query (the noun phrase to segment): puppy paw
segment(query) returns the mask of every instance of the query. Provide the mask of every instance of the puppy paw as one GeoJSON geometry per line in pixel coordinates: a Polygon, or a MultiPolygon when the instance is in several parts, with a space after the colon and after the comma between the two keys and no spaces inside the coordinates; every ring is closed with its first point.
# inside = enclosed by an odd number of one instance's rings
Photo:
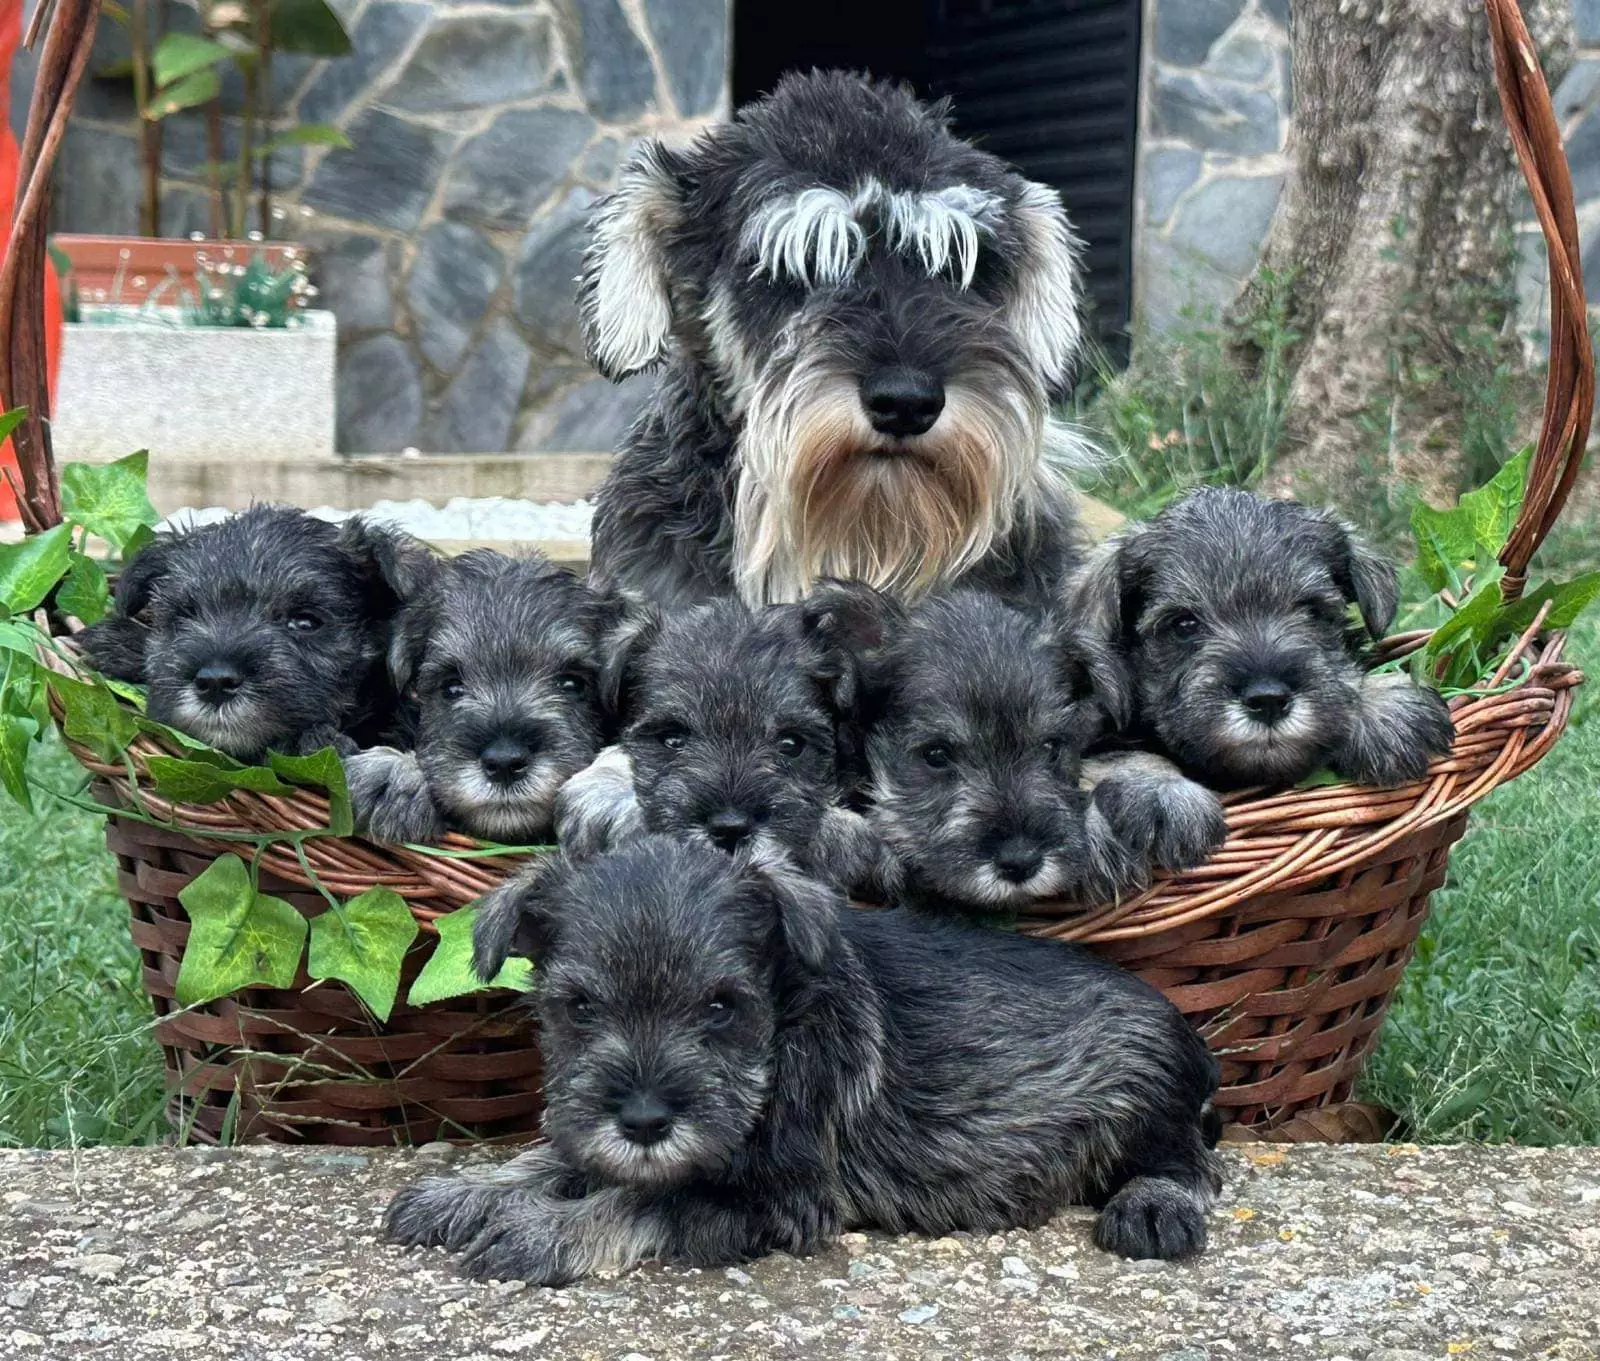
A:
{"type": "Polygon", "coordinates": [[[586,858],[616,847],[645,833],[644,815],[634,790],[631,759],[617,746],[604,750],[588,767],[566,780],[556,797],[554,825],[558,844],[573,858],[586,858]]]}
{"type": "Polygon", "coordinates": [[[382,1232],[392,1241],[402,1246],[462,1248],[477,1236],[495,1207],[495,1198],[465,1178],[455,1177],[431,1177],[399,1191],[385,1209],[382,1232]]]}
{"type": "Polygon", "coordinates": [[[1103,902],[1146,887],[1149,880],[1149,861],[1147,856],[1135,852],[1118,834],[1116,829],[1098,804],[1091,800],[1084,821],[1085,855],[1080,871],[1082,884],[1077,896],[1086,902],[1103,902]]]}
{"type": "Polygon", "coordinates": [[[1119,839],[1134,853],[1165,869],[1185,869],[1204,862],[1222,845],[1226,835],[1225,813],[1214,792],[1183,776],[1173,764],[1157,756],[1137,754],[1085,764],[1085,777],[1095,779],[1092,802],[1101,809],[1119,839]]]}
{"type": "Polygon", "coordinates": [[[1431,758],[1449,753],[1454,737],[1453,722],[1443,698],[1434,691],[1416,685],[1407,677],[1396,673],[1368,676],[1362,685],[1356,720],[1331,765],[1339,776],[1359,784],[1390,786],[1423,779],[1431,758]]]}
{"type": "Polygon", "coordinates": [[[555,1287],[571,1284],[585,1274],[553,1224],[543,1217],[523,1210],[513,1219],[499,1218],[485,1226],[467,1246],[459,1264],[463,1273],[477,1280],[525,1280],[532,1284],[555,1287]]]}
{"type": "Polygon", "coordinates": [[[427,843],[439,840],[447,829],[427,786],[426,779],[414,755],[388,747],[375,747],[346,757],[343,762],[357,830],[375,840],[393,843],[427,843]]]}
{"type": "Polygon", "coordinates": [[[818,832],[807,853],[808,867],[812,873],[844,890],[860,889],[875,898],[887,898],[899,887],[901,879],[899,863],[887,844],[864,816],[850,809],[834,806],[824,810],[818,832]]]}
{"type": "Polygon", "coordinates": [[[1206,1198],[1179,1182],[1157,1177],[1139,1177],[1128,1182],[1109,1200],[1096,1223],[1093,1237],[1098,1248],[1129,1258],[1174,1260],[1196,1255],[1206,1243],[1206,1198]]]}

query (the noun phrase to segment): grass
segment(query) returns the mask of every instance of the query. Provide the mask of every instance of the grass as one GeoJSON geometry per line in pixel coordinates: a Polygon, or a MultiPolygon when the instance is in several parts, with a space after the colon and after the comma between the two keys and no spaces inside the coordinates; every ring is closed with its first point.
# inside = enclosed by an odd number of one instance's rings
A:
{"type": "MultiPolygon", "coordinates": [[[[33,815],[0,796],[0,995],[0,1146],[71,1146],[80,1144],[153,1142],[164,1133],[162,1059],[152,1032],[152,1010],[139,982],[139,959],[129,937],[127,908],[114,890],[114,868],[98,817],[41,798],[33,815]]],[[[41,763],[42,778],[67,789],[82,773],[57,744],[41,763]]]]}

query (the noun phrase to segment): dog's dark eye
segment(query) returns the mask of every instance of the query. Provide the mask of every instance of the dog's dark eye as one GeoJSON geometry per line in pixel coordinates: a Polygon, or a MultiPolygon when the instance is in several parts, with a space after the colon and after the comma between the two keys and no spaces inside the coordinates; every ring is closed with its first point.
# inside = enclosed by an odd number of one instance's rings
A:
{"type": "Polygon", "coordinates": [[[948,746],[936,743],[924,747],[921,753],[922,758],[926,765],[934,769],[948,769],[953,763],[953,754],[948,746]]]}
{"type": "Polygon", "coordinates": [[[777,740],[777,749],[780,755],[786,758],[794,758],[801,754],[806,745],[804,738],[796,734],[784,734],[777,740]]]}
{"type": "Polygon", "coordinates": [[[558,689],[565,694],[574,695],[582,695],[587,690],[587,681],[583,676],[572,673],[564,673],[557,678],[556,683],[558,689]]]}
{"type": "Polygon", "coordinates": [[[686,746],[688,739],[688,734],[685,729],[674,727],[663,730],[659,735],[659,741],[667,750],[676,751],[682,750],[686,746]]]}
{"type": "Polygon", "coordinates": [[[1201,622],[1197,616],[1187,611],[1173,616],[1169,621],[1168,626],[1172,633],[1181,638],[1188,639],[1197,635],[1201,627],[1201,622]]]}
{"type": "Polygon", "coordinates": [[[717,997],[709,1000],[704,1006],[703,1015],[704,1024],[710,1029],[722,1029],[731,1023],[735,1016],[736,1007],[732,999],[725,997],[717,997]]]}
{"type": "Polygon", "coordinates": [[[287,617],[286,626],[290,631],[298,633],[310,633],[321,627],[322,621],[319,616],[308,611],[299,611],[287,617]]]}
{"type": "Polygon", "coordinates": [[[1059,758],[1064,747],[1064,741],[1059,738],[1049,738],[1043,744],[1043,748],[1048,759],[1053,761],[1059,758]]]}
{"type": "Polygon", "coordinates": [[[591,999],[581,994],[569,998],[565,1005],[566,1017],[570,1024],[579,1029],[592,1024],[595,1018],[595,1008],[591,999]]]}
{"type": "Polygon", "coordinates": [[[467,688],[459,675],[451,674],[443,679],[439,686],[439,692],[445,699],[452,702],[462,699],[467,694],[467,688]]]}

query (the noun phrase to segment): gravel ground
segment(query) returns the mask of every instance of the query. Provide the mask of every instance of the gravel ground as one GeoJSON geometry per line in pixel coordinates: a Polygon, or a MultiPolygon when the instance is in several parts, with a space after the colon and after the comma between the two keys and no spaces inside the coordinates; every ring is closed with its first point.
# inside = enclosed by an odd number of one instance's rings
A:
{"type": "Polygon", "coordinates": [[[1067,1212],[1042,1231],[926,1240],[854,1234],[811,1260],[778,1257],[718,1272],[650,1267],[560,1291],[462,1280],[442,1252],[405,1253],[380,1243],[375,1230],[389,1194],[416,1174],[459,1158],[441,1145],[407,1154],[310,1150],[108,1150],[0,1153],[0,1357],[204,1358],[473,1361],[517,1356],[652,1361],[690,1357],[1132,1358],[1165,1361],[1268,1357],[1417,1361],[1439,1356],[1593,1358],[1600,1354],[1600,1149],[1353,1148],[1253,1146],[1227,1151],[1227,1184],[1206,1253],[1194,1264],[1127,1263],[1092,1249],[1087,1212],[1067,1212]]]}

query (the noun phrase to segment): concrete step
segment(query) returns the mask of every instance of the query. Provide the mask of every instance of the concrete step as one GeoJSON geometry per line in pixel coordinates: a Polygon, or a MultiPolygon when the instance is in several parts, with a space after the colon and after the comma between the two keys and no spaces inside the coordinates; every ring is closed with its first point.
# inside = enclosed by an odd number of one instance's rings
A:
{"type": "Polygon", "coordinates": [[[398,1186],[469,1157],[435,1146],[417,1153],[301,1149],[0,1151],[0,1357],[10,1358],[337,1358],[341,1361],[454,1361],[458,1358],[894,1358],[1121,1358],[1127,1361],[1246,1361],[1266,1357],[1417,1361],[1433,1358],[1595,1358],[1600,1306],[1600,1149],[1273,1146],[1256,1144],[1225,1150],[1226,1183],[1206,1252],[1191,1264],[1129,1263],[1092,1247],[1089,1211],[1068,1211],[1039,1231],[928,1240],[857,1233],[806,1261],[780,1256],[726,1271],[649,1267],[559,1291],[465,1281],[442,1251],[404,1253],[379,1241],[381,1209],[398,1186]]]}

